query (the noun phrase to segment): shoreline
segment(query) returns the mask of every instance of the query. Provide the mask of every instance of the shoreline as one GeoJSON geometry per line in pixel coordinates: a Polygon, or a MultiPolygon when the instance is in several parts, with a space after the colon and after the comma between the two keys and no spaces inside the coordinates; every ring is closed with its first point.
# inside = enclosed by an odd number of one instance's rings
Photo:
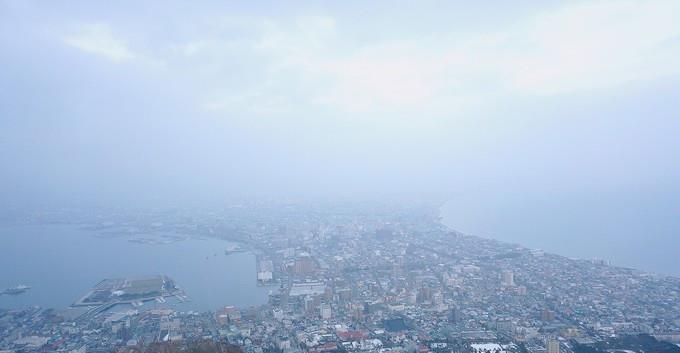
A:
{"type": "Polygon", "coordinates": [[[574,261],[582,261],[607,266],[619,268],[634,271],[642,274],[665,278],[680,278],[680,275],[667,273],[660,273],[656,271],[618,264],[610,260],[597,257],[589,258],[571,256],[567,254],[563,254],[550,250],[546,250],[539,247],[531,247],[518,242],[511,242],[487,236],[483,236],[464,232],[457,229],[449,224],[447,224],[444,209],[452,200],[448,200],[437,207],[439,223],[444,227],[449,230],[463,236],[468,236],[497,242],[502,244],[515,246],[530,251],[541,251],[548,255],[557,256],[565,258],[574,261]]]}

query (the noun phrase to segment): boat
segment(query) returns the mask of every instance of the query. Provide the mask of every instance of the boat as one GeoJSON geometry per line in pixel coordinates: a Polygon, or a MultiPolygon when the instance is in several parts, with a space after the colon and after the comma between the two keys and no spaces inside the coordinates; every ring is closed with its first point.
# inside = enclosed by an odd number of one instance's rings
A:
{"type": "Polygon", "coordinates": [[[225,255],[228,255],[234,253],[242,252],[246,251],[245,249],[238,244],[231,244],[233,245],[229,245],[225,250],[225,255]]]}
{"type": "Polygon", "coordinates": [[[32,287],[25,285],[21,284],[14,287],[8,288],[1,292],[0,293],[0,294],[4,294],[13,295],[20,294],[26,291],[32,287]]]}

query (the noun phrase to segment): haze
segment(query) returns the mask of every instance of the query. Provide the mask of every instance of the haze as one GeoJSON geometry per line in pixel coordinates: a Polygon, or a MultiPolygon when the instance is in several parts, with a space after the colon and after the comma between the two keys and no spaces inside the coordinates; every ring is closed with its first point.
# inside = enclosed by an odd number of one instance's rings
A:
{"type": "Polygon", "coordinates": [[[217,203],[229,198],[334,199],[433,199],[453,202],[450,220],[453,228],[575,256],[612,257],[620,264],[678,274],[671,249],[678,244],[680,118],[680,1],[512,1],[470,5],[463,1],[375,2],[221,2],[205,3],[120,1],[109,4],[86,1],[0,1],[0,198],[6,209],[75,206],[158,206],[217,203]],[[576,235],[592,245],[586,252],[565,244],[576,235]]]}

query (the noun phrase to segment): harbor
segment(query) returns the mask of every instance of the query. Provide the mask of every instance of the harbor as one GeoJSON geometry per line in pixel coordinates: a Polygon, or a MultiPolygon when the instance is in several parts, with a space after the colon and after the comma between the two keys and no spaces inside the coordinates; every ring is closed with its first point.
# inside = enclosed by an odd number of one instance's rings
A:
{"type": "Polygon", "coordinates": [[[75,309],[76,315],[79,320],[85,320],[119,305],[127,304],[135,308],[139,308],[146,302],[150,302],[154,301],[158,303],[163,304],[167,302],[166,298],[175,297],[180,302],[185,302],[189,299],[185,292],[177,287],[172,279],[164,275],[133,278],[105,279],[96,284],[93,288],[71,305],[70,309],[75,309]]]}
{"type": "MultiPolygon", "coordinates": [[[[181,310],[213,310],[225,303],[245,307],[267,303],[269,289],[257,286],[257,268],[255,254],[249,251],[242,251],[220,256],[233,242],[213,238],[184,236],[182,240],[166,244],[156,244],[129,242],[130,238],[150,238],[154,235],[128,235],[119,231],[115,237],[113,228],[108,232],[106,237],[101,237],[102,231],[73,226],[54,225],[16,226],[0,228],[0,247],[5,253],[0,259],[0,267],[22,269],[15,271],[0,271],[0,288],[11,288],[23,283],[33,287],[18,295],[0,295],[0,308],[22,308],[35,305],[46,308],[67,308],[84,297],[86,292],[105,278],[145,277],[164,274],[179,284],[184,293],[169,297],[163,295],[164,304],[152,297],[153,305],[176,307],[181,310]],[[38,258],[42,261],[30,260],[38,258]]],[[[123,305],[133,308],[132,303],[123,305]]]]}
{"type": "Polygon", "coordinates": [[[72,305],[73,307],[84,306],[95,306],[107,304],[131,304],[138,307],[140,302],[151,301],[160,298],[176,296],[186,296],[182,290],[176,287],[174,281],[168,277],[163,275],[158,276],[144,277],[133,279],[124,278],[122,279],[106,279],[100,282],[72,305]]]}

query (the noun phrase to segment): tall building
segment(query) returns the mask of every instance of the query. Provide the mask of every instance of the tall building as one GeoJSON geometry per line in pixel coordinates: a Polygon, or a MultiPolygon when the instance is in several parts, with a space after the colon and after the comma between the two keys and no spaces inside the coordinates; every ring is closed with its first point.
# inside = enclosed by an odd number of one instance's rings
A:
{"type": "Polygon", "coordinates": [[[443,294],[441,292],[437,291],[432,296],[432,303],[436,305],[440,305],[443,304],[444,298],[443,294]]]}
{"type": "Polygon", "coordinates": [[[460,320],[460,313],[459,309],[455,306],[452,306],[450,309],[448,316],[448,321],[451,323],[458,323],[460,320]]]}
{"type": "Polygon", "coordinates": [[[364,315],[364,308],[363,304],[356,303],[352,303],[351,305],[350,303],[350,311],[352,319],[356,321],[360,321],[363,319],[364,315]]]}
{"type": "Polygon", "coordinates": [[[322,303],[320,307],[320,315],[322,319],[330,319],[332,315],[332,309],[330,304],[326,303],[322,303]]]}
{"type": "Polygon", "coordinates": [[[514,276],[513,272],[509,270],[505,270],[502,274],[502,285],[507,287],[511,287],[515,285],[514,280],[514,276]]]}
{"type": "Polygon", "coordinates": [[[509,320],[502,320],[497,322],[497,331],[502,334],[511,337],[513,337],[515,329],[515,326],[513,322],[509,320]]]}
{"type": "Polygon", "coordinates": [[[306,295],[303,302],[304,307],[304,311],[308,314],[314,315],[314,313],[320,305],[320,296],[316,295],[306,295]]]}
{"type": "Polygon", "coordinates": [[[424,285],[419,290],[418,295],[418,299],[421,303],[426,301],[431,302],[433,293],[432,288],[428,286],[424,285]]]}
{"type": "Polygon", "coordinates": [[[336,291],[336,292],[338,296],[338,299],[343,302],[347,302],[347,301],[351,300],[352,296],[352,292],[350,288],[341,288],[336,291]]]}
{"type": "Polygon", "coordinates": [[[295,274],[300,275],[309,274],[314,272],[316,265],[315,261],[311,257],[307,256],[302,256],[294,261],[293,270],[295,274]]]}
{"type": "Polygon", "coordinates": [[[546,344],[547,352],[548,353],[560,353],[560,343],[557,339],[551,338],[549,339],[548,339],[546,344]]]}

